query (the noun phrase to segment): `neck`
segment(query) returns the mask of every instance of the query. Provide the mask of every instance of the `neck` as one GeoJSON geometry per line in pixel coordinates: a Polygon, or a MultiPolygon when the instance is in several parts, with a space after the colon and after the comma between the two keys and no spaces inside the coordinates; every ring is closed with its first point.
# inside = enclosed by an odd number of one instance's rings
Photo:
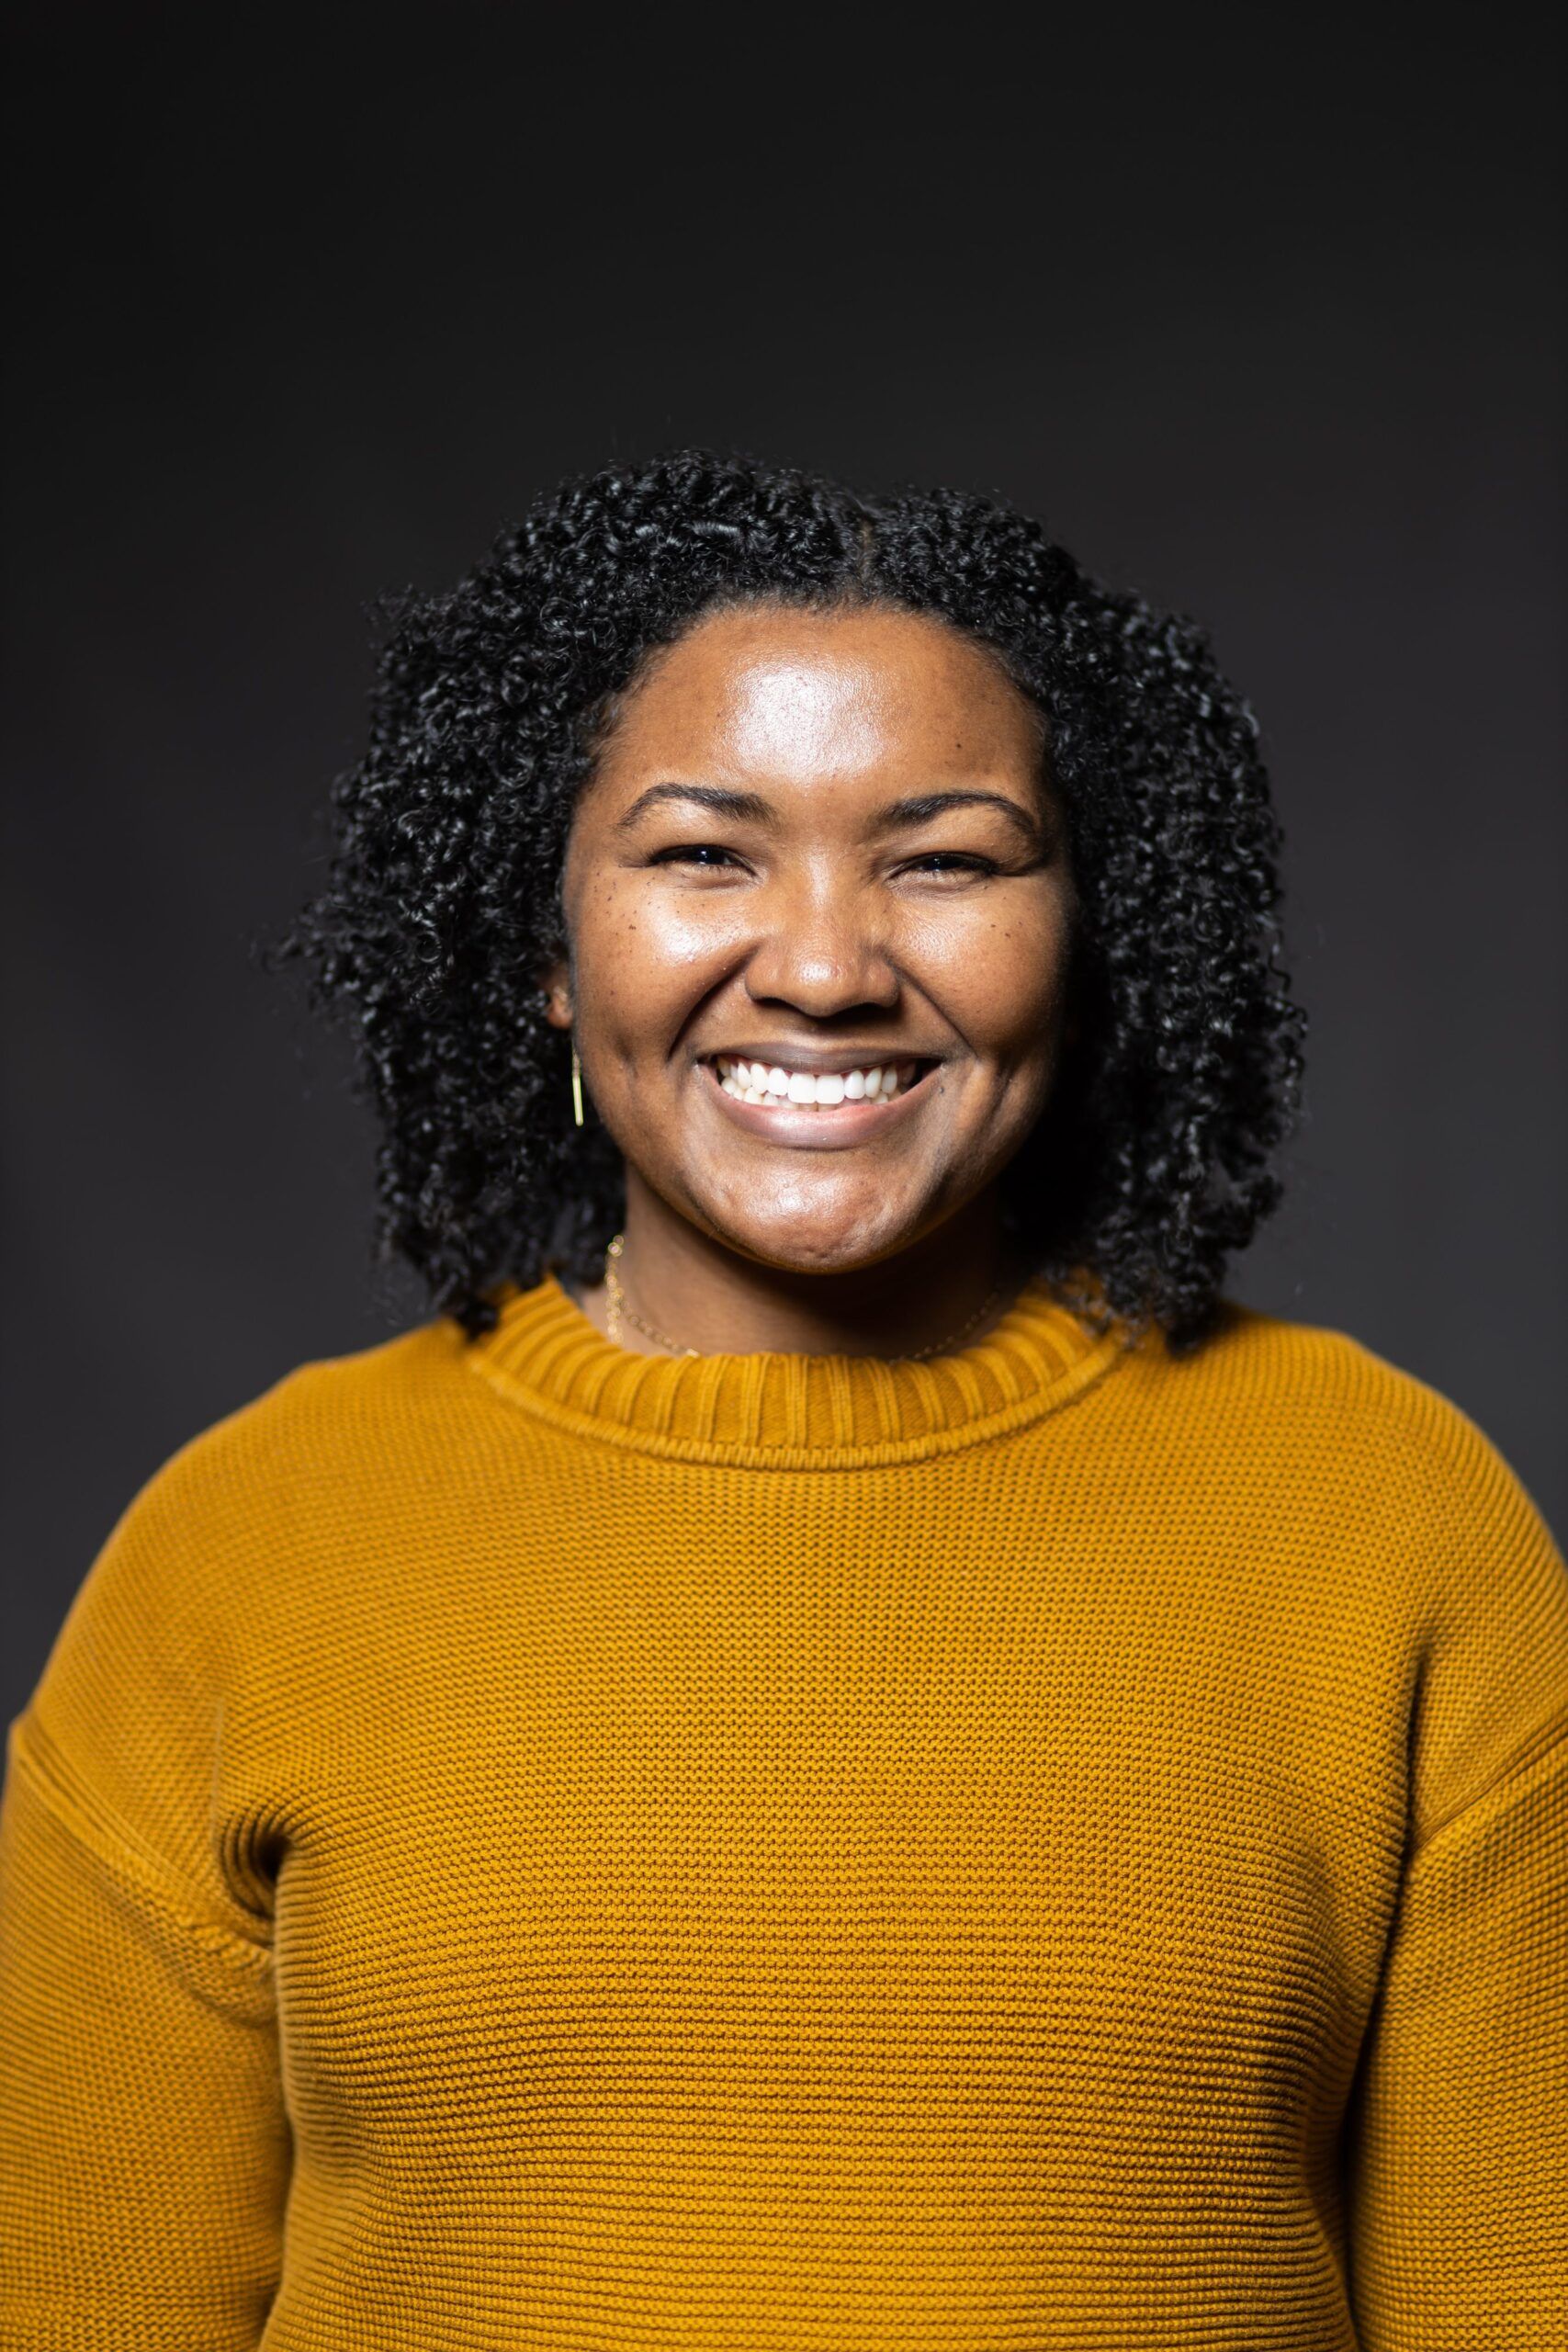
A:
{"type": "MultiPolygon", "coordinates": [[[[974,1344],[1006,1312],[1024,1276],[1007,1244],[995,1191],[980,1196],[935,1230],[875,1265],[818,1273],[758,1262],[715,1239],[671,1209],[628,1170],[625,1247],[618,1269],[625,1300],[634,1313],[683,1347],[707,1353],[775,1352],[898,1357],[943,1342],[968,1323],[962,1344],[974,1344]]],[[[624,1349],[655,1356],[671,1352],[625,1316],[617,1339],[624,1349]]],[[[598,1329],[608,1330],[608,1296],[603,1280],[581,1295],[579,1304],[598,1329]]]]}

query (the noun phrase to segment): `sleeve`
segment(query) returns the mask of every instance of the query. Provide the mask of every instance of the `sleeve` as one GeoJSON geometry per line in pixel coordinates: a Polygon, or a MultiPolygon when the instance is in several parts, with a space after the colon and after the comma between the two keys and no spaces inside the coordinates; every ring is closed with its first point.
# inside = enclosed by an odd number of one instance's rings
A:
{"type": "Polygon", "coordinates": [[[166,1465],[123,1515],[78,1593],[30,1702],[8,1728],[0,1820],[0,2343],[39,2352],[84,2352],[107,2346],[231,2352],[258,2345],[277,2285],[291,2143],[279,2064],[270,1924],[238,1900],[208,1852],[222,1696],[197,1600],[212,1566],[189,1517],[191,1457],[166,1465]]]}
{"type": "Polygon", "coordinates": [[[1413,1827],[1378,1991],[1348,2113],[1346,2188],[1353,2303],[1363,2352],[1531,2352],[1568,2341],[1568,1568],[1529,1496],[1495,1450],[1454,1410],[1451,1426],[1459,1446],[1441,1500],[1444,1580],[1412,1732],[1413,1827]]]}

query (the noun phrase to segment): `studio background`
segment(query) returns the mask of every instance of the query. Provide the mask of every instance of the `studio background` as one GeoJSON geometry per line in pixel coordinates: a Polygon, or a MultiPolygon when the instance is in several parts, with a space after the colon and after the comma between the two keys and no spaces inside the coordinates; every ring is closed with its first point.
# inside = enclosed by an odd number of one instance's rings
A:
{"type": "Polygon", "coordinates": [[[1560,465],[1562,362],[1553,62],[1523,17],[1464,34],[1236,21],[1219,32],[1054,29],[1025,55],[974,17],[918,70],[785,22],[746,55],[593,28],[553,55],[518,14],[458,7],[333,49],[322,35],[192,51],[190,30],[151,12],[130,34],[41,22],[20,37],[9,145],[20,186],[7,456],[6,1285],[6,1627],[0,1711],[19,1712],[81,1577],[131,1495],[176,1447],[305,1360],[371,1345],[424,1312],[377,1303],[368,1272],[371,1129],[343,1090],[344,1057],[246,952],[317,883],[328,784],[357,754],[370,662],[365,606],[385,589],[446,584],[562,473],[695,441],[882,483],[906,479],[999,491],[1037,514],[1089,570],[1199,617],[1260,717],[1286,835],[1285,950],[1311,1019],[1305,1120],[1287,1159],[1288,1201],[1226,1287],[1252,1306],[1345,1330],[1455,1399],[1500,1447],[1562,1537],[1568,1512],[1564,1454],[1565,964],[1560,465]]]}

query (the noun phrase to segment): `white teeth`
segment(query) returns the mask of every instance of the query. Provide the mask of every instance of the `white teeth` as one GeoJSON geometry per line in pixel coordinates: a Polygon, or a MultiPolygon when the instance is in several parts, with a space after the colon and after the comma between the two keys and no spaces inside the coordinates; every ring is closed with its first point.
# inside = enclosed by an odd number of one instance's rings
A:
{"type": "Polygon", "coordinates": [[[899,1089],[899,1065],[880,1065],[868,1069],[817,1074],[750,1061],[718,1059],[719,1081],[726,1091],[742,1101],[767,1103],[786,1100],[794,1103],[835,1106],[846,1101],[881,1101],[892,1098],[899,1089]]]}

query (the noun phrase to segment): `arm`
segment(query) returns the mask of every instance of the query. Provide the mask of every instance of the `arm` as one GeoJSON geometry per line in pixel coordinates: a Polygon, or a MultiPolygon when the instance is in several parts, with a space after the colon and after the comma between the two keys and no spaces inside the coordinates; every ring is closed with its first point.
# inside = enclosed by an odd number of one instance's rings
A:
{"type": "Polygon", "coordinates": [[[1529,2352],[1568,2341],[1568,1727],[1433,1834],[1410,1862],[1365,2061],[1348,2184],[1356,2314],[1365,2352],[1529,2352]]]}
{"type": "Polygon", "coordinates": [[[1363,2352],[1533,2352],[1568,2340],[1568,1568],[1525,1489],[1475,1427],[1450,1407],[1440,1419],[1447,1443],[1434,1480],[1430,1534],[1442,1571],[1423,1657],[1420,1696],[1411,1728],[1410,1834],[1399,1897],[1348,2120],[1346,2184],[1354,2305],[1363,2352]]]}
{"type": "Polygon", "coordinates": [[[234,2352],[258,2344],[277,2283],[291,2143],[280,2076],[269,1921],[242,1905],[207,1854],[221,1692],[201,1623],[214,1575],[205,1542],[192,1540],[189,1455],[164,1468],[123,1517],[84,1582],[30,1704],[9,1726],[0,1820],[0,2342],[53,2352],[111,2345],[234,2352]]]}

